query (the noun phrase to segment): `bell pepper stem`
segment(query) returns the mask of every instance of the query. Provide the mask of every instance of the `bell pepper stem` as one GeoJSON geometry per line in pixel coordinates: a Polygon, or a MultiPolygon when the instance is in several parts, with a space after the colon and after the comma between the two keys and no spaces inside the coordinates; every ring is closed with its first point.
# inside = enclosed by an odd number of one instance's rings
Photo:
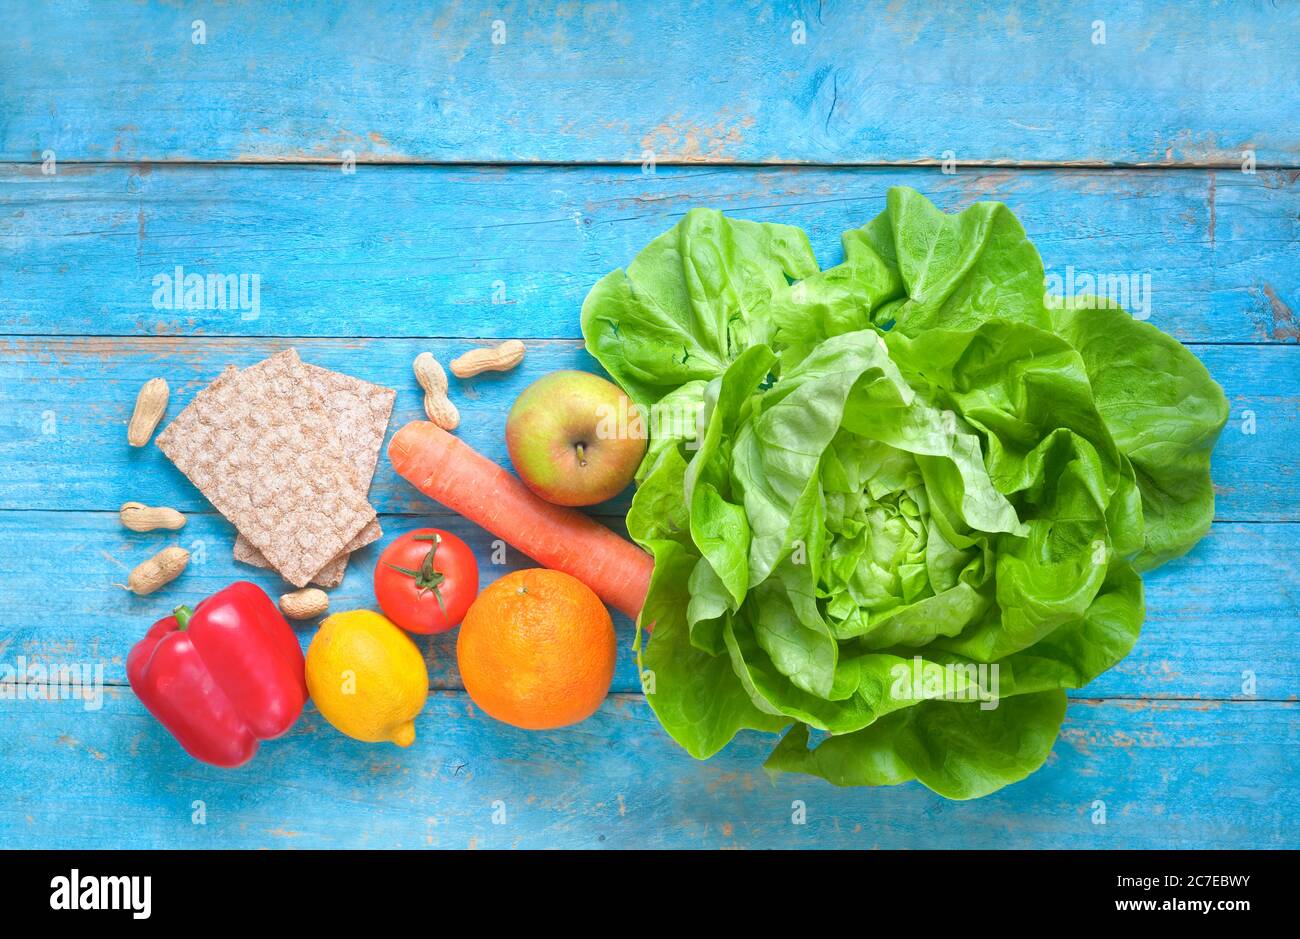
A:
{"type": "Polygon", "coordinates": [[[174,609],[173,613],[178,622],[178,626],[180,631],[186,630],[193,615],[193,611],[189,606],[183,605],[174,609]]]}

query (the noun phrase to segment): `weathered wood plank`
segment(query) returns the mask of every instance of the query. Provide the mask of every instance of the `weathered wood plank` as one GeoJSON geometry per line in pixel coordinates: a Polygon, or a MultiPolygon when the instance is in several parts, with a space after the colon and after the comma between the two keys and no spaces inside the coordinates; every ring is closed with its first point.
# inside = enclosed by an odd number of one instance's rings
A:
{"type": "MultiPolygon", "coordinates": [[[[152,622],[168,614],[179,602],[195,602],[236,579],[251,579],[276,597],[289,588],[275,574],[232,562],[233,528],[216,514],[195,515],[181,532],[132,533],[122,528],[114,514],[71,512],[0,512],[0,579],[4,586],[0,617],[0,661],[14,666],[19,655],[35,663],[103,665],[105,682],[125,683],[125,654],[152,622]],[[115,587],[133,566],[170,543],[189,548],[195,559],[179,580],[156,594],[139,599],[115,587]]],[[[1300,620],[1300,575],[1293,561],[1300,549],[1300,524],[1219,524],[1191,554],[1147,575],[1147,618],[1142,638],[1130,657],[1082,691],[1088,696],[1232,699],[1254,696],[1276,699],[1291,699],[1300,685],[1300,661],[1295,652],[1295,623],[1300,620]],[[1254,676],[1254,691],[1247,694],[1247,672],[1254,676]]],[[[331,592],[332,609],[376,608],[371,581],[376,557],[389,536],[431,522],[459,534],[476,551],[484,586],[505,572],[534,564],[516,550],[507,550],[504,565],[493,564],[492,538],[459,517],[384,516],[385,541],[355,554],[344,583],[331,592]]],[[[416,640],[426,652],[433,688],[460,688],[454,634],[416,640]]],[[[633,626],[625,617],[615,616],[620,643],[614,690],[636,692],[640,687],[631,650],[633,626]]],[[[305,646],[315,632],[313,623],[297,627],[305,646]]]]}
{"type": "MultiPolygon", "coordinates": [[[[6,465],[0,477],[0,508],[111,510],[129,499],[187,510],[204,510],[208,503],[153,445],[137,450],[126,446],[125,429],[139,387],[151,377],[166,376],[172,389],[171,418],[228,364],[247,365],[288,346],[297,346],[304,359],[397,389],[398,397],[391,429],[422,416],[422,399],[409,367],[420,350],[431,349],[444,363],[473,344],[463,340],[388,339],[378,340],[155,338],[18,338],[0,339],[0,452],[6,465]]],[[[1274,346],[1192,346],[1227,392],[1233,415],[1217,446],[1213,471],[1218,490],[1217,518],[1228,520],[1300,520],[1300,479],[1296,475],[1295,443],[1300,427],[1300,347],[1274,346]]],[[[530,341],[523,364],[510,373],[484,375],[467,382],[452,378],[452,395],[464,415],[459,435],[483,454],[508,466],[503,437],[506,415],[517,393],[538,377],[559,368],[599,369],[576,341],[530,341]]],[[[382,513],[426,512],[429,502],[395,474],[382,456],[372,490],[372,501],[382,513]]],[[[627,508],[626,494],[603,508],[610,513],[627,508]]]]}
{"type": "Polygon", "coordinates": [[[1294,47],[1300,16],[1294,4],[1093,3],[1032,2],[999,12],[980,4],[913,5],[732,2],[703,6],[684,0],[624,5],[584,3],[506,5],[471,0],[426,6],[392,0],[315,2],[311,8],[241,3],[189,10],[158,1],[112,4],[16,0],[0,11],[0,84],[7,90],[0,127],[0,160],[38,160],[50,149],[62,160],[341,160],[345,151],[370,161],[632,161],[650,149],[661,161],[848,162],[963,160],[1237,165],[1248,147],[1261,163],[1296,164],[1300,155],[1300,79],[1294,47]],[[195,45],[196,18],[204,24],[204,43],[195,45]]]}
{"type": "Polygon", "coordinates": [[[1032,778],[979,801],[948,803],[915,784],[876,790],[838,790],[818,780],[788,776],[770,783],[759,767],[774,738],[747,732],[714,760],[698,763],[672,743],[639,697],[617,696],[581,726],[534,734],[494,723],[457,692],[435,693],[417,724],[417,741],[409,750],[360,744],[338,734],[311,708],[286,738],[266,744],[254,763],[239,771],[221,771],[191,761],[127,691],[119,691],[99,712],[85,712],[78,701],[3,706],[9,744],[0,777],[0,848],[480,847],[485,848],[1296,848],[1300,833],[1285,809],[1300,797],[1296,774],[1298,706],[1290,703],[1072,702],[1063,733],[1047,765],[1032,778]],[[806,824],[792,824],[796,799],[806,808],[806,824]],[[201,806],[205,824],[193,822],[201,806]]]}
{"type": "MultiPolygon", "coordinates": [[[[1295,271],[1300,260],[1300,63],[1292,48],[1300,11],[1268,4],[1189,9],[1175,0],[1075,11],[1044,1],[1007,14],[802,4],[510,7],[463,2],[419,12],[397,0],[289,11],[235,4],[191,13],[154,0],[128,6],[17,2],[0,8],[0,159],[37,163],[0,166],[0,561],[0,661],[103,665],[109,698],[98,712],[71,702],[0,702],[7,748],[0,774],[0,847],[516,846],[527,847],[1300,847],[1294,812],[1297,743],[1298,497],[1294,455],[1300,399],[1295,271]],[[122,685],[125,652],[153,618],[243,576],[279,593],[278,577],[232,563],[232,531],[154,448],[133,453],[121,440],[135,388],[156,374],[173,381],[173,413],[226,363],[246,364],[293,343],[312,360],[398,388],[394,427],[420,413],[409,361],[426,347],[446,359],[483,337],[533,337],[523,370],[455,385],[469,442],[502,463],[504,410],[527,381],[557,367],[595,368],[577,342],[577,309],[590,285],[696,204],[807,227],[824,264],[838,260],[838,234],[873,217],[893,184],[916,185],[948,209],[995,197],[1013,205],[1055,273],[1151,276],[1151,320],[1194,347],[1228,392],[1234,413],[1215,458],[1219,524],[1191,555],[1148,575],[1145,634],[1131,657],[1076,696],[1049,767],[1029,781],[978,803],[948,804],[915,786],[850,793],[797,777],[770,784],[757,769],[771,740],[748,734],[712,763],[695,763],[667,739],[640,698],[623,617],[614,695],[591,721],[564,731],[531,735],[485,719],[458,689],[453,636],[424,640],[434,693],[412,750],[364,747],[338,735],[314,712],[242,774],[190,762],[122,685]],[[1239,166],[1244,149],[1277,171],[1035,171],[729,167],[641,171],[644,150],[666,163],[965,161],[1239,166]],[[259,276],[258,312],[156,309],[154,276],[179,265],[192,272],[259,276]],[[111,587],[134,563],[174,540],[196,549],[196,563],[175,586],[147,599],[111,587]],[[111,510],[129,497],[198,511],[182,533],[126,533],[111,510]],[[366,162],[630,162],[630,168],[368,166],[366,162]],[[363,165],[351,176],[335,167],[131,165],[140,161],[338,162],[349,149],[363,165]],[[789,824],[794,799],[808,804],[808,825],[789,824]],[[190,42],[194,17],[205,17],[206,45],[190,42]],[[808,42],[792,44],[792,20],[804,20],[808,42]],[[1106,21],[1107,44],[1093,44],[1094,18],[1106,21]],[[206,803],[207,825],[192,825],[195,799],[206,803]],[[494,18],[507,28],[505,45],[491,44],[494,18]],[[1106,803],[1107,825],[1092,824],[1098,799],[1106,803]],[[508,823],[491,824],[498,799],[508,823]]],[[[530,562],[514,551],[493,567],[485,533],[432,507],[382,463],[373,494],[389,534],[433,519],[468,538],[490,578],[530,562]]],[[[333,607],[370,606],[375,546],[358,555],[333,607]]],[[[616,527],[627,497],[599,509],[616,527]]]]}
{"type": "MultiPolygon", "coordinates": [[[[412,373],[412,361],[422,351],[431,350],[444,364],[476,344],[461,340],[318,340],[171,338],[56,339],[42,338],[0,339],[0,441],[8,468],[0,483],[0,508],[115,509],[126,499],[168,505],[184,511],[210,509],[208,502],[153,444],[137,450],[126,445],[125,429],[140,385],[150,377],[163,376],[170,382],[171,398],[163,427],[228,364],[249,365],[284,347],[296,346],[305,361],[332,368],[396,389],[399,395],[389,427],[390,435],[408,421],[425,418],[422,393],[412,373]]],[[[510,373],[488,373],[466,381],[449,375],[452,397],[463,415],[457,434],[485,455],[509,466],[504,440],[505,417],[516,396],[533,380],[556,369],[600,370],[578,341],[529,341],[524,362],[510,373]]],[[[370,499],[381,513],[425,512],[431,503],[392,470],[385,451],[380,458],[370,499]]],[[[611,504],[625,511],[629,499],[625,496],[611,504]]]]}
{"type": "Polygon", "coordinates": [[[635,168],[552,167],[507,171],[501,168],[363,167],[352,177],[326,167],[65,166],[48,177],[36,166],[0,165],[0,320],[8,334],[116,335],[418,336],[578,338],[578,309],[591,286],[695,206],[713,206],[743,217],[797,224],[808,231],[824,266],[839,261],[841,232],[863,225],[883,209],[887,187],[916,186],[949,210],[983,199],[1004,199],[1019,214],[1053,275],[1121,278],[1137,286],[1126,305],[1185,342],[1295,342],[1300,332],[1294,312],[1300,298],[1294,274],[1300,254],[1299,172],[1026,171],[963,170],[950,177],[935,169],[661,168],[650,176],[635,168]],[[178,265],[185,273],[243,275],[248,291],[243,309],[177,309],[155,304],[158,275],[173,276],[178,265]]]}
{"type": "MultiPolygon", "coordinates": [[[[181,602],[193,603],[239,578],[259,583],[273,598],[293,589],[275,573],[235,562],[230,554],[236,532],[224,518],[213,513],[192,515],[180,532],[134,533],[122,527],[115,513],[47,512],[0,512],[0,576],[7,608],[0,611],[0,661],[13,666],[20,655],[28,662],[51,664],[76,663],[104,667],[104,681],[125,684],[125,656],[151,623],[169,614],[181,602]],[[152,596],[136,597],[120,588],[131,568],[167,545],[178,545],[191,551],[191,563],[177,581],[152,596]],[[27,532],[39,532],[40,550],[34,552],[27,532]],[[49,585],[58,582],[58,602],[52,602],[49,585]]],[[[330,592],[331,611],[377,607],[373,589],[373,570],[381,548],[402,531],[433,524],[459,535],[472,547],[479,564],[482,587],[511,571],[538,565],[515,549],[506,547],[503,557],[488,533],[459,517],[444,512],[437,516],[383,516],[384,539],[353,554],[344,583],[330,592]]],[[[432,687],[460,688],[453,633],[415,639],[426,653],[432,687]]],[[[614,613],[620,648],[615,688],[628,691],[640,690],[631,647],[634,629],[627,617],[614,613]]],[[[305,649],[315,632],[316,622],[295,624],[305,649]]],[[[606,521],[623,532],[619,517],[606,521]]]]}

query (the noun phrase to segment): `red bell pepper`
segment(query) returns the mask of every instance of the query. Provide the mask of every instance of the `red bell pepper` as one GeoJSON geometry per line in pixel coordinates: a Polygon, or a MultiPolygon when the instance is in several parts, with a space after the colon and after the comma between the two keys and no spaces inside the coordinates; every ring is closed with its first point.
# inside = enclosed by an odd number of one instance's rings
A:
{"type": "Polygon", "coordinates": [[[249,761],[257,752],[259,741],[278,737],[290,729],[300,715],[307,698],[304,655],[293,630],[267,594],[251,582],[237,582],[201,602],[193,611],[183,606],[155,624],[127,656],[127,673],[132,689],[148,709],[194,758],[220,767],[237,767],[249,761]]]}

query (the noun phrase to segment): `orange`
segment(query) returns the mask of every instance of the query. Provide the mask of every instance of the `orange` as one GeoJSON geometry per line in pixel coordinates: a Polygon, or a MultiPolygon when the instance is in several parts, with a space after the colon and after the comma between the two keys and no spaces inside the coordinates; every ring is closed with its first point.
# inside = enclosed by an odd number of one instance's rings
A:
{"type": "Polygon", "coordinates": [[[539,568],[511,573],[493,583],[479,595],[462,621],[457,642],[457,656],[464,687],[476,704],[493,718],[520,728],[536,730],[556,728],[580,722],[596,711],[608,693],[616,660],[616,641],[611,617],[595,593],[577,579],[565,573],[539,568]]]}

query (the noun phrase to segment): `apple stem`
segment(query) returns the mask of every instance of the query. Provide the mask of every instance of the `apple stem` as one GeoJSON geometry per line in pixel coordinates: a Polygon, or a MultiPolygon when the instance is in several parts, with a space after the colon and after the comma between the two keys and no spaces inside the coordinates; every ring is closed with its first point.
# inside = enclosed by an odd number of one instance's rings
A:
{"type": "Polygon", "coordinates": [[[576,446],[578,460],[580,466],[586,466],[585,455],[585,444],[579,442],[576,446]]]}

